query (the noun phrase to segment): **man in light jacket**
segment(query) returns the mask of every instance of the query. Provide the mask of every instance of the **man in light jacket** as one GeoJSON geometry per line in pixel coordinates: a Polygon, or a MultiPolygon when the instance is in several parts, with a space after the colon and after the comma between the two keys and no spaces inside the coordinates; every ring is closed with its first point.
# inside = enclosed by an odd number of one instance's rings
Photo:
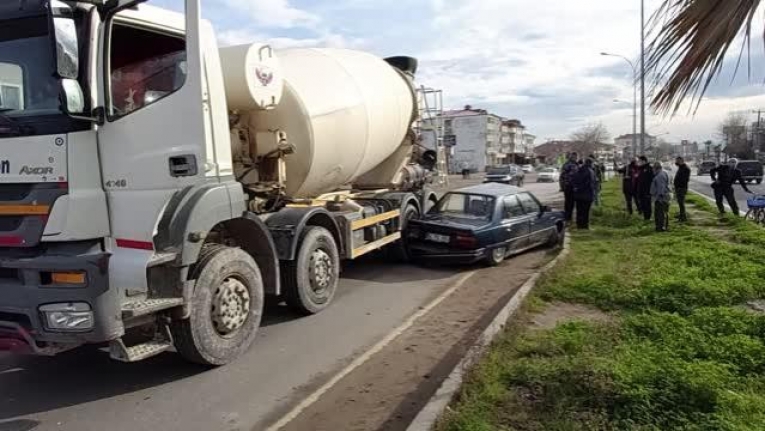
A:
{"type": "Polygon", "coordinates": [[[669,184],[670,180],[667,172],[663,170],[661,163],[657,162],[653,165],[654,176],[651,184],[650,191],[651,199],[653,202],[655,210],[654,214],[656,230],[658,232],[664,232],[668,230],[669,220],[669,205],[671,198],[669,184]]]}

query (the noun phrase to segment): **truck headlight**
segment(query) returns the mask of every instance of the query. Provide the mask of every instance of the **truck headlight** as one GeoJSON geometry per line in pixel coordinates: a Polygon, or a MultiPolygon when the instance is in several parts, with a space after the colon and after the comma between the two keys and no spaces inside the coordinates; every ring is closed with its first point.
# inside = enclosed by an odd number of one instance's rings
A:
{"type": "Polygon", "coordinates": [[[47,328],[52,330],[67,331],[80,331],[89,330],[94,327],[94,316],[89,304],[80,302],[74,303],[63,303],[43,305],[38,309],[44,315],[47,328]]]}

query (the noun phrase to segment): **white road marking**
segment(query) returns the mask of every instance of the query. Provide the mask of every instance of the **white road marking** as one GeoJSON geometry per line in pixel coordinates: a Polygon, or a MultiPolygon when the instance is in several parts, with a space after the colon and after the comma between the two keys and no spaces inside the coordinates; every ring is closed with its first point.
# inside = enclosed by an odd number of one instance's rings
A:
{"type": "Polygon", "coordinates": [[[17,372],[25,371],[21,368],[12,368],[6,370],[0,371],[0,375],[9,374],[17,372]]]}
{"type": "Polygon", "coordinates": [[[293,420],[303,411],[318,400],[321,396],[331,389],[334,385],[364,363],[375,354],[379,352],[396,338],[412,326],[418,319],[426,314],[448,297],[464,284],[469,278],[478,271],[474,270],[464,274],[449,288],[424,307],[419,310],[368,350],[354,360],[346,367],[302,401],[278,421],[266,429],[266,431],[276,431],[283,427],[293,420]]]}

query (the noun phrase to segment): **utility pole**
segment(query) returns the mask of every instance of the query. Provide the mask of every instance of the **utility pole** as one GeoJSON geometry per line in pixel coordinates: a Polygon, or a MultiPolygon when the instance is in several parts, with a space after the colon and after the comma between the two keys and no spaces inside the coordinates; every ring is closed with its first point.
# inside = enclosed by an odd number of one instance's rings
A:
{"type": "Polygon", "coordinates": [[[640,77],[641,83],[641,125],[640,148],[641,154],[643,154],[645,150],[645,137],[646,133],[645,124],[645,15],[645,7],[644,0],[641,0],[641,73],[640,77]]]}

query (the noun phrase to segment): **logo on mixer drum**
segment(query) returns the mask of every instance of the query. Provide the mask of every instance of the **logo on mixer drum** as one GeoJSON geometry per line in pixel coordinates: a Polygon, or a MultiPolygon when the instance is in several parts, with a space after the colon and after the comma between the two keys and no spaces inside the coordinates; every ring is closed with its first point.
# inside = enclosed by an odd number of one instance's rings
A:
{"type": "Polygon", "coordinates": [[[269,85],[273,80],[273,72],[268,70],[263,70],[260,68],[256,68],[255,73],[257,78],[264,87],[269,85]]]}

